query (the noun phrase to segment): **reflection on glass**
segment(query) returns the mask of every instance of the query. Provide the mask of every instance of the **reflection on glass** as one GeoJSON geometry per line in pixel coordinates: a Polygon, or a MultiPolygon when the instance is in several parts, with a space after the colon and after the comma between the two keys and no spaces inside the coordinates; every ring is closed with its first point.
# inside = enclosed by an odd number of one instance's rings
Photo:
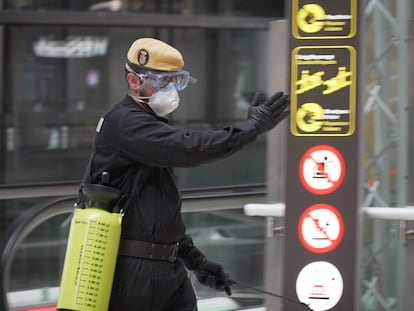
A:
{"type": "MultiPolygon", "coordinates": [[[[80,180],[89,156],[97,122],[102,114],[126,95],[126,83],[124,73],[125,54],[131,42],[138,37],[153,36],[153,29],[119,28],[18,26],[7,28],[5,96],[6,141],[4,163],[5,170],[2,183],[18,183],[72,180],[80,180]]],[[[219,128],[246,118],[251,95],[257,90],[264,91],[267,84],[267,38],[266,31],[177,29],[173,33],[173,44],[183,53],[186,63],[184,68],[199,80],[180,93],[180,108],[171,115],[170,120],[176,126],[191,130],[198,129],[209,130],[219,128]]],[[[177,170],[180,187],[188,188],[218,185],[260,183],[264,181],[264,161],[253,161],[249,159],[264,159],[265,147],[264,139],[260,138],[257,142],[244,148],[241,152],[228,159],[189,170],[183,169],[177,170]]]]}
{"type": "Polygon", "coordinates": [[[10,274],[9,290],[13,292],[38,288],[59,286],[60,280],[60,275],[63,263],[66,241],[69,230],[69,225],[67,220],[70,214],[65,214],[51,218],[34,229],[26,239],[22,243],[15,254],[10,274]]]}
{"type": "Polygon", "coordinates": [[[275,17],[280,17],[284,16],[284,1],[252,0],[248,1],[244,0],[230,0],[232,1],[214,0],[197,1],[191,0],[163,0],[159,1],[147,0],[71,0],[67,1],[61,0],[29,0],[25,1],[21,0],[5,0],[5,8],[9,9],[30,10],[54,10],[77,11],[102,12],[109,12],[113,13],[122,12],[147,13],[177,14],[182,15],[214,15],[237,16],[252,16],[275,17]]]}

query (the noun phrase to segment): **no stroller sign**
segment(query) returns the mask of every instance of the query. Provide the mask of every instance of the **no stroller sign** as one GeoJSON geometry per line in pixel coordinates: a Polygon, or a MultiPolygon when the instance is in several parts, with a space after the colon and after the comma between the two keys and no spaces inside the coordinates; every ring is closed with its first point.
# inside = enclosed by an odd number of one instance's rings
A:
{"type": "Polygon", "coordinates": [[[306,209],[302,214],[299,220],[298,227],[298,236],[303,246],[310,251],[314,253],[324,253],[329,252],[336,248],[340,243],[344,234],[344,223],[340,212],[334,207],[328,204],[315,204],[306,209]]]}

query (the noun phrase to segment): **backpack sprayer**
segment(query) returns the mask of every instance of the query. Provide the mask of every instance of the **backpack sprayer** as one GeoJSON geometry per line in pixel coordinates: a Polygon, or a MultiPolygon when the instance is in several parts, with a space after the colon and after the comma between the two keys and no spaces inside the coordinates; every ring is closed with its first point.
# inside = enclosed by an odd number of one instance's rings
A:
{"type": "Polygon", "coordinates": [[[119,203],[122,196],[119,190],[104,185],[109,183],[109,173],[102,173],[101,184],[87,184],[81,187],[81,194],[85,202],[80,205],[76,205],[70,227],[61,281],[59,297],[57,307],[57,311],[99,311],[108,310],[116,262],[120,240],[122,215],[119,209],[119,203]]]}

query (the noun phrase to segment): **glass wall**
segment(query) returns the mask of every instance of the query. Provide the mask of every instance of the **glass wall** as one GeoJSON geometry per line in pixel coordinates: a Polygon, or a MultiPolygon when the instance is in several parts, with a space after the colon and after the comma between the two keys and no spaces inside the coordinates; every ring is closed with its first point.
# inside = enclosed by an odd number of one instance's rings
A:
{"type": "MultiPolygon", "coordinates": [[[[282,17],[284,4],[279,2],[257,1],[76,1],[21,0],[17,1],[3,1],[4,10],[0,10],[0,16],[8,17],[0,29],[0,66],[2,70],[0,81],[0,187],[27,184],[57,183],[80,180],[90,152],[97,121],[104,112],[126,95],[126,82],[124,76],[124,65],[128,48],[133,41],[140,37],[156,37],[172,44],[181,51],[185,59],[185,68],[199,81],[180,93],[181,102],[179,109],[169,116],[173,125],[189,129],[215,129],[246,118],[248,105],[253,92],[266,90],[268,72],[267,59],[267,31],[269,16],[275,19],[282,17]],[[194,26],[176,27],[152,26],[132,26],[118,25],[121,14],[137,14],[136,20],[149,15],[161,23],[173,15],[197,15],[202,19],[214,15],[236,16],[235,24],[225,24],[224,28],[217,28],[225,20],[218,18],[199,26],[197,18],[190,21],[194,26]],[[94,10],[109,10],[100,6],[107,4],[121,3],[122,9],[103,12],[107,24],[94,25],[94,10]],[[39,20],[42,12],[58,12],[65,22],[39,20]],[[243,21],[256,16],[263,26],[252,25],[243,21]],[[78,20],[88,17],[88,26],[79,26],[78,20]],[[13,15],[16,21],[10,20],[13,15]]],[[[256,141],[231,157],[217,162],[189,169],[177,169],[178,181],[181,188],[192,188],[228,185],[265,183],[265,138],[261,137],[256,141]]],[[[22,204],[13,200],[0,200],[1,221],[7,223],[21,212],[22,204]]]]}
{"type": "MultiPolygon", "coordinates": [[[[139,37],[154,36],[154,30],[149,28],[123,28],[40,26],[6,26],[5,35],[3,123],[3,170],[1,184],[29,183],[45,181],[77,180],[81,178],[90,151],[97,120],[107,109],[121,100],[126,95],[126,82],[123,73],[127,50],[132,41],[139,37]]],[[[193,29],[160,29],[159,37],[173,44],[183,53],[186,63],[185,67],[199,81],[180,93],[181,106],[170,118],[174,125],[188,129],[214,129],[246,118],[250,97],[256,90],[263,91],[266,85],[267,69],[265,62],[267,55],[266,31],[193,29]]],[[[221,162],[190,170],[178,170],[179,180],[182,187],[193,187],[264,182],[264,143],[263,138],[231,158],[221,162]]]]}
{"type": "Polygon", "coordinates": [[[56,10],[79,11],[97,11],[120,12],[149,13],[160,13],[190,15],[216,15],[239,16],[261,16],[278,17],[283,16],[284,11],[283,9],[284,5],[283,1],[251,0],[206,0],[202,1],[188,0],[115,0],[108,1],[101,0],[5,0],[5,9],[32,10],[56,10]]]}

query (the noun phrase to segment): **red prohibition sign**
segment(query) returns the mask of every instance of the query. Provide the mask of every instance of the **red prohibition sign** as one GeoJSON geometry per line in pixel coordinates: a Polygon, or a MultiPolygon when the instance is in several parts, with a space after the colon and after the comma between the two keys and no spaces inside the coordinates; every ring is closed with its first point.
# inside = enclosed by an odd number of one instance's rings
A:
{"type": "Polygon", "coordinates": [[[302,157],[298,167],[300,181],[309,192],[320,195],[334,192],[342,184],[345,174],[345,162],[343,157],[337,149],[328,145],[317,145],[307,150],[302,157]]]}
{"type": "Polygon", "coordinates": [[[334,207],[328,204],[324,204],[316,204],[309,207],[303,212],[299,220],[298,227],[298,236],[303,246],[308,250],[314,253],[326,253],[332,251],[341,243],[344,233],[344,224],[343,219],[339,211],[334,207]]]}

